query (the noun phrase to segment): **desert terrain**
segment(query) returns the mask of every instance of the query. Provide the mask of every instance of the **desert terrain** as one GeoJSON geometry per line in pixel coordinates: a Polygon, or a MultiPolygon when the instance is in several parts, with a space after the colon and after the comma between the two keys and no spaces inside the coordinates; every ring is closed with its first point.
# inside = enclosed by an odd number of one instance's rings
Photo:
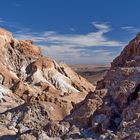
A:
{"type": "Polygon", "coordinates": [[[140,140],[140,82],[140,34],[137,34],[135,38],[128,43],[119,56],[114,59],[110,65],[72,65],[70,66],[63,62],[59,63],[47,56],[43,56],[39,47],[34,44],[32,40],[18,40],[14,38],[12,33],[0,27],[0,108],[0,140],[125,140],[140,140]]]}
{"type": "Polygon", "coordinates": [[[87,79],[88,81],[95,85],[97,84],[97,81],[99,81],[103,79],[103,78],[106,74],[110,67],[110,64],[72,64],[74,65],[69,65],[72,69],[80,75],[87,79]]]}

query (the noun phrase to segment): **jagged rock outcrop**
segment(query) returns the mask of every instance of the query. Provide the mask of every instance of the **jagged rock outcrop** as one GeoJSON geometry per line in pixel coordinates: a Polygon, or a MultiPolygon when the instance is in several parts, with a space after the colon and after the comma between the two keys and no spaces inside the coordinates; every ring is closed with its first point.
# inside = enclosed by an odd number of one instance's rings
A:
{"type": "Polygon", "coordinates": [[[21,139],[46,140],[52,139],[59,140],[61,139],[66,140],[76,139],[87,140],[93,140],[91,139],[103,140],[140,139],[140,64],[140,33],[126,46],[122,52],[111,64],[111,68],[107,73],[103,80],[99,81],[96,88],[86,80],[77,74],[67,65],[63,61],[59,64],[47,57],[42,56],[39,48],[33,45],[33,42],[28,40],[22,41],[14,39],[11,33],[3,29],[0,29],[0,108],[0,139],[12,139],[23,140],[21,139]]]}
{"type": "Polygon", "coordinates": [[[139,65],[140,61],[139,56],[140,58],[140,35],[138,34],[124,49],[121,54],[117,58],[113,60],[112,65],[110,69],[102,81],[98,82],[96,89],[93,93],[88,94],[84,101],[76,105],[71,114],[71,115],[66,118],[66,120],[84,129],[89,138],[90,137],[97,139],[113,139],[117,140],[124,139],[140,139],[140,103],[140,67],[139,65]]]}
{"type": "Polygon", "coordinates": [[[138,34],[137,35],[131,42],[130,40],[130,42],[124,49],[121,53],[120,56],[119,56],[113,60],[112,67],[125,67],[123,66],[128,67],[134,67],[139,66],[140,62],[140,54],[139,56],[140,52],[140,33],[138,34]]]}
{"type": "Polygon", "coordinates": [[[94,89],[92,85],[92,84],[89,83],[86,79],[79,75],[71,69],[68,65],[63,62],[62,63],[61,61],[60,66],[64,74],[68,77],[69,77],[72,82],[72,85],[77,88],[79,89],[79,91],[87,92],[94,91],[94,89]]]}
{"type": "Polygon", "coordinates": [[[12,34],[4,29],[0,28],[0,139],[50,139],[49,133],[45,126],[49,125],[50,122],[54,122],[59,123],[59,121],[63,120],[65,116],[67,116],[76,104],[83,100],[88,93],[94,91],[95,87],[83,78],[78,75],[74,72],[67,66],[62,66],[53,60],[47,57],[42,56],[40,48],[34,45],[32,41],[28,40],[16,40],[12,35],[12,34]],[[66,68],[68,69],[70,73],[67,73],[66,68]]]}

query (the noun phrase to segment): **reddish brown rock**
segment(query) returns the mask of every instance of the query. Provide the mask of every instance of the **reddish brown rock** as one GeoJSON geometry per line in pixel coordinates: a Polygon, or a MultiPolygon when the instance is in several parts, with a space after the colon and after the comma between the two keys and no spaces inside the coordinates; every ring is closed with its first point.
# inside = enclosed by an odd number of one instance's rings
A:
{"type": "MultiPolygon", "coordinates": [[[[17,40],[13,38],[12,33],[0,28],[0,114],[0,126],[4,131],[0,131],[1,139],[3,135],[7,135],[7,139],[9,135],[16,135],[13,138],[17,137],[20,133],[19,139],[35,139],[40,137],[40,139],[48,139],[47,133],[43,131],[43,127],[47,125],[51,121],[61,121],[68,115],[75,105],[84,99],[87,93],[94,90],[94,86],[88,82],[83,78],[74,72],[67,66],[63,67],[65,65],[60,65],[53,60],[47,57],[42,57],[40,48],[34,45],[32,41],[28,40],[17,40]]],[[[61,125],[62,128],[59,130],[63,130],[63,125],[61,125]]]]}
{"type": "Polygon", "coordinates": [[[112,67],[120,67],[124,66],[128,67],[126,66],[130,67],[132,65],[133,67],[134,65],[134,67],[139,65],[140,59],[139,54],[140,56],[140,33],[138,34],[137,35],[131,42],[130,40],[130,42],[123,50],[119,56],[113,60],[112,67]],[[131,62],[131,65],[130,64],[131,62]]]}
{"type": "Polygon", "coordinates": [[[138,34],[124,49],[120,55],[115,59],[114,59],[111,67],[107,74],[102,81],[98,82],[96,89],[93,93],[88,94],[84,101],[75,106],[72,112],[67,119],[70,123],[75,124],[84,128],[86,128],[86,133],[91,134],[93,138],[99,139],[139,139],[140,123],[139,119],[140,109],[139,105],[140,81],[140,65],[139,67],[140,61],[140,35],[138,34]],[[100,136],[97,138],[96,135],[100,136]]]}
{"type": "Polygon", "coordinates": [[[94,92],[95,87],[86,80],[77,74],[63,62],[59,64],[50,58],[41,56],[40,49],[32,44],[32,41],[27,40],[23,41],[19,41],[14,39],[11,34],[3,29],[0,29],[0,91],[0,126],[3,130],[0,131],[0,135],[14,135],[20,139],[51,139],[52,137],[55,139],[100,139],[139,139],[140,137],[139,133],[140,129],[140,70],[140,35],[138,34],[124,49],[120,55],[113,61],[110,69],[107,73],[103,80],[99,81],[94,92]]]}
{"type": "Polygon", "coordinates": [[[92,85],[94,84],[92,84],[85,79],[81,76],[79,75],[71,69],[68,65],[63,62],[62,63],[61,61],[60,66],[65,75],[71,79],[72,83],[73,86],[79,89],[79,91],[83,92],[87,92],[94,91],[95,90],[95,86],[92,85]]]}

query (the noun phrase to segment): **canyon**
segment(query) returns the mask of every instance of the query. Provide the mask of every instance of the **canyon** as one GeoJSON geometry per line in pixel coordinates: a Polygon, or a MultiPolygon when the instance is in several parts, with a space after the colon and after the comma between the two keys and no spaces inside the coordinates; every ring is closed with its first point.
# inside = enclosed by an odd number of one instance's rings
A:
{"type": "Polygon", "coordinates": [[[0,28],[0,140],[74,140],[93,140],[91,139],[100,140],[128,140],[132,139],[135,140],[140,139],[140,81],[140,34],[137,34],[135,38],[126,46],[118,57],[114,59],[110,66],[107,66],[105,70],[101,71],[102,75],[99,79],[94,82],[90,77],[89,81],[82,77],[85,73],[81,71],[77,73],[69,66],[63,62],[58,63],[54,60],[41,54],[41,49],[35,45],[32,40],[18,40],[13,37],[12,33],[4,29],[0,28]]]}

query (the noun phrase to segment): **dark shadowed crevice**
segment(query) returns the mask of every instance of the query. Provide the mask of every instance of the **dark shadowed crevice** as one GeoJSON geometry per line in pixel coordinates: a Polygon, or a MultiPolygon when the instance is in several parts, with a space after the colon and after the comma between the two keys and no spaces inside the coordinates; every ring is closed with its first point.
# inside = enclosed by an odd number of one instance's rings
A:
{"type": "Polygon", "coordinates": [[[138,84],[138,85],[133,93],[131,93],[127,99],[127,104],[129,105],[132,101],[136,100],[138,96],[138,92],[140,91],[140,84],[138,84]]]}
{"type": "Polygon", "coordinates": [[[29,74],[32,72],[32,63],[30,63],[26,68],[26,73],[29,74]]]}
{"type": "Polygon", "coordinates": [[[114,113],[110,121],[110,125],[109,128],[114,131],[117,131],[119,126],[121,122],[121,118],[120,114],[114,113]]]}

